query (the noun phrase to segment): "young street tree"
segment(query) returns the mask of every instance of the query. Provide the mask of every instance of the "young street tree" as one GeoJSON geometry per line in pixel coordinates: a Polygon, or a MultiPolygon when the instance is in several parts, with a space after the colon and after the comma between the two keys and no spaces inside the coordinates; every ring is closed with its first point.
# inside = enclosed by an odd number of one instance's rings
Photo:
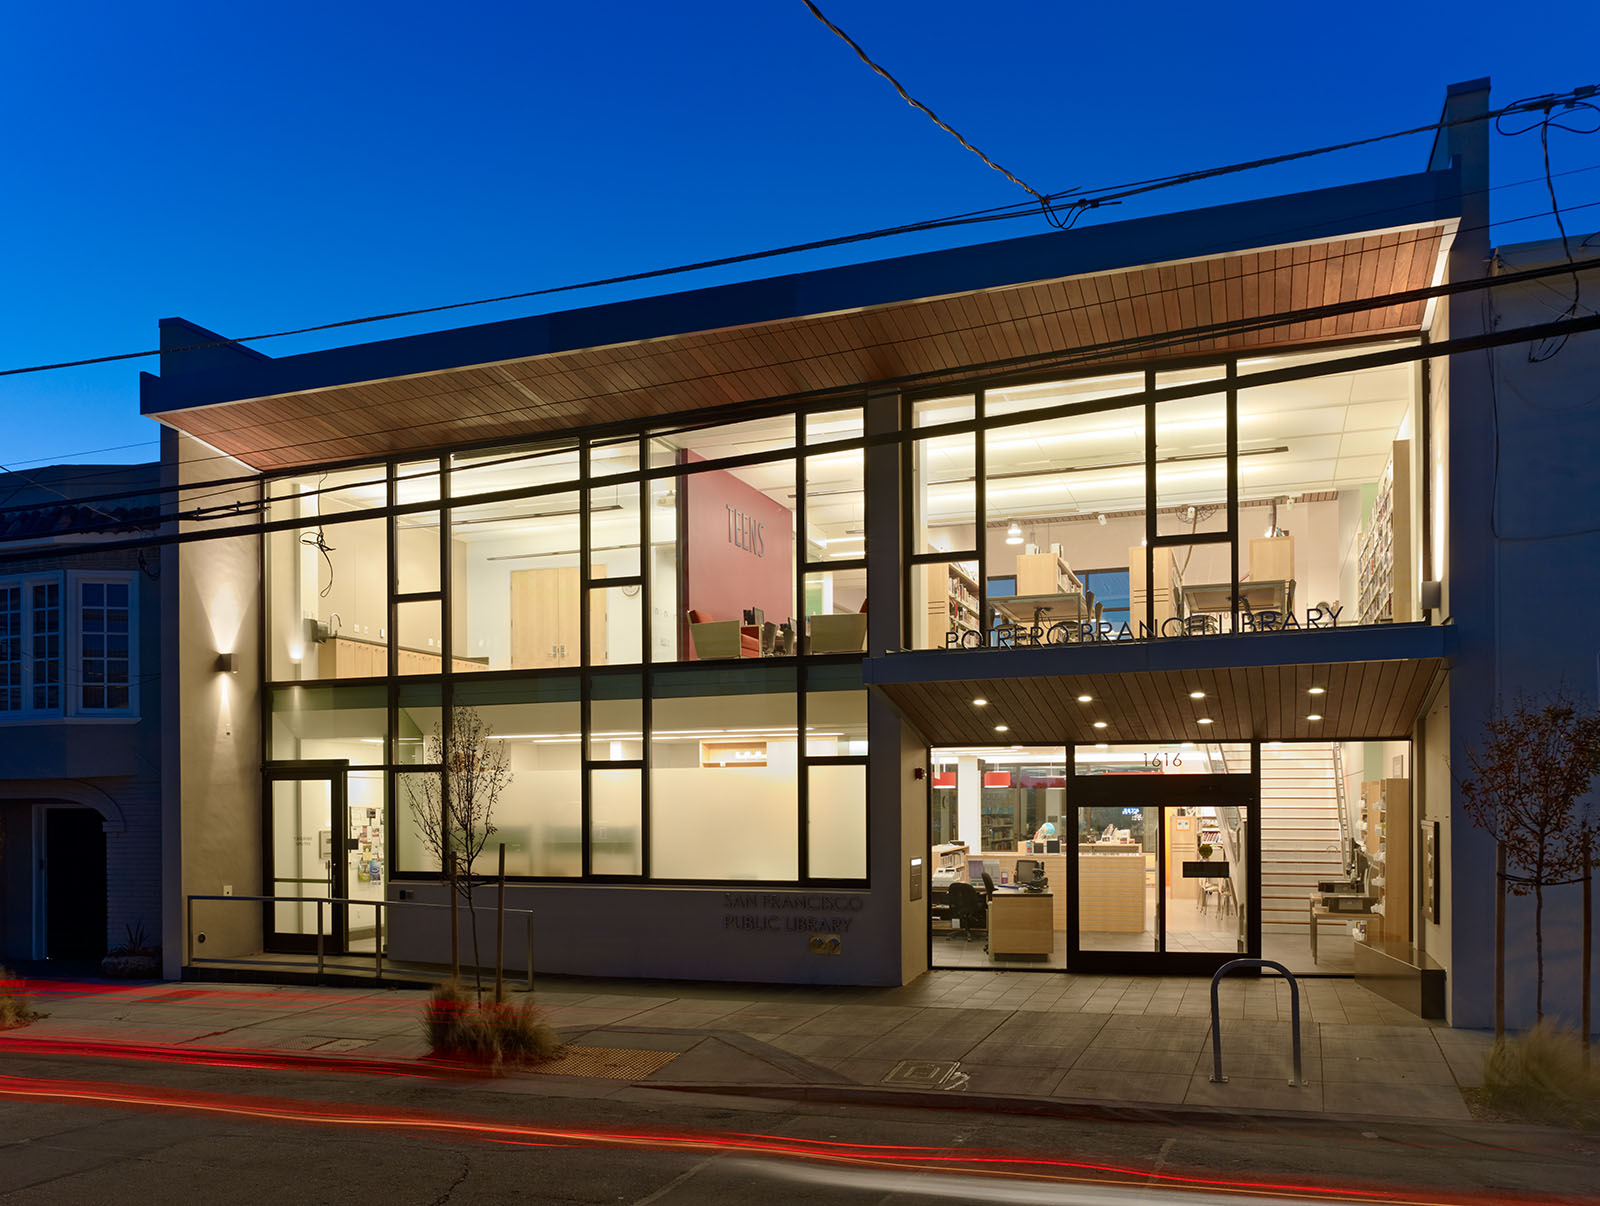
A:
{"type": "Polygon", "coordinates": [[[423,844],[438,861],[441,871],[448,876],[452,856],[457,869],[456,890],[467,902],[473,941],[474,978],[478,997],[482,998],[481,965],[474,891],[476,861],[496,828],[492,821],[495,802],[513,777],[505,742],[493,739],[493,731],[474,708],[457,707],[448,714],[448,730],[438,721],[424,743],[426,761],[443,766],[443,776],[408,774],[410,809],[423,844]]]}
{"type": "MultiPolygon", "coordinates": [[[[1600,712],[1578,701],[1564,688],[1543,701],[1519,697],[1512,710],[1498,709],[1486,723],[1482,740],[1468,751],[1469,775],[1459,782],[1468,819],[1495,837],[1505,855],[1505,882],[1495,890],[1535,898],[1536,1016],[1544,1019],[1543,909],[1545,888],[1580,882],[1590,870],[1594,825],[1587,811],[1578,806],[1600,771],[1600,712]]],[[[1497,949],[1497,969],[1503,977],[1504,951],[1497,949]]],[[[1497,1002],[1503,1000],[1503,984],[1497,984],[1497,1002]]],[[[1582,986],[1587,1003],[1588,984],[1582,986]]],[[[1502,930],[1496,943],[1505,942],[1502,930]]]]}

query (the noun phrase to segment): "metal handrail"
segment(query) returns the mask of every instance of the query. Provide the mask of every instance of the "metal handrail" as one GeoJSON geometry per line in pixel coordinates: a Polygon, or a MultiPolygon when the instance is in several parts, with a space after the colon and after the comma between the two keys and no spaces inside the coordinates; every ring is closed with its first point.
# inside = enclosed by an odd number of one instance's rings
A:
{"type": "Polygon", "coordinates": [[[1342,761],[1342,745],[1338,742],[1332,742],[1336,790],[1337,810],[1340,828],[1340,843],[1341,861],[1344,871],[1347,876],[1353,872],[1354,841],[1342,761]]]}
{"type": "Polygon", "coordinates": [[[1299,992],[1297,979],[1281,964],[1270,960],[1245,958],[1232,960],[1220,967],[1213,975],[1210,988],[1212,1040],[1213,1044],[1214,1068],[1210,1083],[1227,1083],[1228,1079],[1223,1073],[1222,1064],[1218,989],[1221,978],[1233,970],[1249,967],[1270,968],[1280,973],[1289,983],[1291,992],[1292,1050],[1293,1074],[1288,1083],[1292,1088],[1307,1084],[1302,1074],[1299,992]]]}
{"type": "MultiPolygon", "coordinates": [[[[199,901],[236,901],[266,903],[302,904],[313,903],[317,905],[316,933],[317,977],[321,981],[325,967],[324,930],[324,905],[338,904],[371,907],[375,908],[374,975],[380,982],[383,974],[383,909],[398,906],[427,909],[450,909],[452,904],[425,901],[301,896],[227,895],[194,894],[186,896],[186,966],[195,965],[194,944],[194,902],[199,901]]],[[[526,909],[505,909],[506,913],[520,914],[528,918],[526,929],[527,992],[534,991],[534,968],[533,911],[526,909]]]]}

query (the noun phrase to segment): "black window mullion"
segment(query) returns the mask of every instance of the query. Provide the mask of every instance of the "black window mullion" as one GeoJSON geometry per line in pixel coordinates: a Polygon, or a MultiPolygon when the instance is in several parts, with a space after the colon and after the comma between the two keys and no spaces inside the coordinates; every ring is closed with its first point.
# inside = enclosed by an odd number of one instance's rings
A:
{"type": "Polygon", "coordinates": [[[1155,469],[1156,457],[1156,404],[1150,396],[1155,388],[1155,371],[1148,368],[1145,372],[1145,429],[1146,517],[1146,536],[1144,553],[1146,564],[1146,623],[1148,636],[1156,635],[1154,571],[1158,513],[1155,469]]]}
{"type": "Polygon", "coordinates": [[[1230,586],[1232,631],[1238,633],[1240,622],[1240,531],[1238,485],[1238,395],[1236,387],[1237,359],[1231,356],[1226,363],[1225,375],[1226,389],[1226,455],[1227,525],[1230,538],[1231,571],[1230,586]]]}
{"type": "Polygon", "coordinates": [[[398,502],[396,476],[397,464],[389,461],[386,465],[385,494],[388,514],[384,522],[386,557],[386,675],[392,679],[398,672],[398,595],[397,518],[393,510],[398,502]]]}
{"type": "Polygon", "coordinates": [[[805,413],[798,410],[795,415],[795,446],[798,452],[795,462],[796,501],[795,517],[796,533],[793,567],[796,608],[794,615],[796,634],[796,654],[803,656],[809,653],[809,641],[807,619],[805,612],[806,584],[806,567],[809,563],[809,539],[807,527],[807,470],[805,413]]]}
{"type": "MultiPolygon", "coordinates": [[[[653,712],[652,704],[654,675],[652,590],[653,552],[650,508],[652,504],[650,486],[645,478],[639,480],[639,558],[641,585],[641,678],[640,855],[639,875],[643,879],[650,879],[652,844],[652,758],[653,712]]],[[[639,442],[639,464],[641,469],[649,468],[650,436],[643,432],[639,442]]]]}
{"type": "Polygon", "coordinates": [[[579,539],[580,695],[580,765],[582,769],[580,788],[580,877],[586,880],[592,877],[591,841],[592,829],[591,806],[592,794],[589,758],[592,736],[591,700],[593,687],[592,656],[590,645],[590,597],[589,462],[592,442],[586,436],[578,441],[578,507],[580,523],[579,539]]]}
{"type": "Polygon", "coordinates": [[[986,469],[986,393],[979,389],[974,396],[975,418],[979,424],[974,434],[975,503],[976,507],[975,540],[977,555],[977,572],[979,629],[978,637],[981,644],[991,626],[988,607],[987,580],[988,515],[986,469]]]}
{"type": "Polygon", "coordinates": [[[798,754],[797,765],[798,769],[797,800],[798,828],[797,875],[800,882],[807,882],[811,879],[809,864],[809,775],[810,765],[807,736],[807,697],[809,685],[808,667],[803,658],[799,663],[794,685],[797,693],[796,704],[798,754]]]}

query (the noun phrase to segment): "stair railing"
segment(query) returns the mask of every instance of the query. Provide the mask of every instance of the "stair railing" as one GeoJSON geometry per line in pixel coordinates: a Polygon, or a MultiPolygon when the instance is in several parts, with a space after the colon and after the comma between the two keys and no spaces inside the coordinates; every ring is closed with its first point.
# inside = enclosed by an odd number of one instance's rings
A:
{"type": "Polygon", "coordinates": [[[1342,757],[1342,745],[1338,742],[1331,742],[1335,775],[1337,809],[1340,831],[1340,841],[1341,863],[1347,876],[1354,873],[1354,848],[1353,829],[1347,797],[1342,757]]]}

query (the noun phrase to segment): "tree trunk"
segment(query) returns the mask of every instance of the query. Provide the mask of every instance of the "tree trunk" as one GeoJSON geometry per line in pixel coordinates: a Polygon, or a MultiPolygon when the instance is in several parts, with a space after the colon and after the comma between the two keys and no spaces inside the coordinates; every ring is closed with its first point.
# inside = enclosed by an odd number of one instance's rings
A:
{"type": "Polygon", "coordinates": [[[460,978],[459,961],[459,911],[455,855],[447,852],[446,859],[450,906],[451,954],[451,978],[453,983],[458,983],[460,978]]]}
{"type": "Polygon", "coordinates": [[[1496,1041],[1503,1040],[1505,1035],[1505,951],[1506,923],[1505,908],[1507,855],[1504,841],[1497,843],[1497,867],[1495,881],[1495,939],[1494,962],[1495,1000],[1494,1009],[1496,1041]]]}

